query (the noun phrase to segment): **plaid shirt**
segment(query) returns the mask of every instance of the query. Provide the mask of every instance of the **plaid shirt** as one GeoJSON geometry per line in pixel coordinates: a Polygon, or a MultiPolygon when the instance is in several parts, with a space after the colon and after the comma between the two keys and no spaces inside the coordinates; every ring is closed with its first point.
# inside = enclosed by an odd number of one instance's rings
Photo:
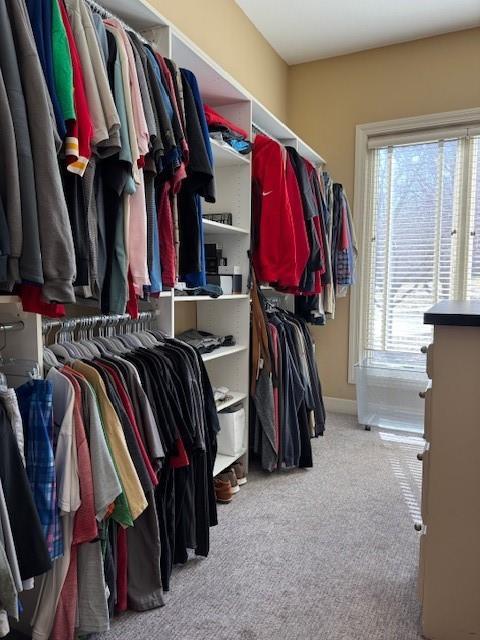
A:
{"type": "Polygon", "coordinates": [[[26,469],[50,556],[52,560],[61,557],[64,552],[63,537],[57,501],[56,488],[56,474],[55,461],[52,441],[53,435],[53,405],[52,386],[51,382],[42,380],[33,380],[16,389],[25,435],[25,447],[26,469]]]}

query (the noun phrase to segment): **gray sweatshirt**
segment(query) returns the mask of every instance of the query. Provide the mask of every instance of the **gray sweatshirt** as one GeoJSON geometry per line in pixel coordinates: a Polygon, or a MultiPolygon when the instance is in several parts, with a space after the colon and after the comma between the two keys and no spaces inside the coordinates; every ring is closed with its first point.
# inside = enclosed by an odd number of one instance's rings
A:
{"type": "MultiPolygon", "coordinates": [[[[75,257],[73,241],[66,202],[62,186],[55,145],[55,136],[50,115],[48,92],[39,59],[24,0],[6,0],[10,23],[15,43],[15,50],[21,78],[28,119],[32,155],[35,169],[35,181],[43,272],[44,278],[43,295],[47,301],[74,302],[75,257]]],[[[25,234],[30,231],[25,227],[25,234]]]]}
{"type": "Polygon", "coordinates": [[[0,68],[0,178],[0,198],[3,203],[8,227],[10,247],[8,265],[7,280],[11,283],[20,280],[19,267],[19,260],[22,250],[22,223],[20,197],[19,174],[16,144],[14,128],[7,95],[0,68]]]}
{"type": "Polygon", "coordinates": [[[23,249],[20,258],[20,278],[36,283],[43,284],[43,276],[38,223],[35,178],[26,108],[13,37],[10,26],[6,3],[0,1],[0,69],[2,74],[15,134],[16,146],[16,157],[18,164],[18,176],[20,188],[21,220],[20,229],[25,230],[22,239],[23,249]]]}

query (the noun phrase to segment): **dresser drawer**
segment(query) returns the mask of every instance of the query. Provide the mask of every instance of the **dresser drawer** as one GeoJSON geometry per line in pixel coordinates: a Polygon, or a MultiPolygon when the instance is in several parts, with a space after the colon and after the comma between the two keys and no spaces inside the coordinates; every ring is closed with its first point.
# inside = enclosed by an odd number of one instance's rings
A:
{"type": "Polygon", "coordinates": [[[433,433],[432,422],[432,386],[428,386],[430,387],[425,391],[424,396],[424,438],[427,442],[431,442],[433,433]]]}

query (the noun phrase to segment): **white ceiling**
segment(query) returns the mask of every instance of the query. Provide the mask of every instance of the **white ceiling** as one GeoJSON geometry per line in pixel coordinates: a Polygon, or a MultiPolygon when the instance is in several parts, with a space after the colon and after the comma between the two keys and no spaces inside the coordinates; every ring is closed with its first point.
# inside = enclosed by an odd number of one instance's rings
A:
{"type": "Polygon", "coordinates": [[[236,0],[237,3],[272,46],[287,63],[294,64],[338,55],[459,30],[480,25],[480,0],[236,0]]]}

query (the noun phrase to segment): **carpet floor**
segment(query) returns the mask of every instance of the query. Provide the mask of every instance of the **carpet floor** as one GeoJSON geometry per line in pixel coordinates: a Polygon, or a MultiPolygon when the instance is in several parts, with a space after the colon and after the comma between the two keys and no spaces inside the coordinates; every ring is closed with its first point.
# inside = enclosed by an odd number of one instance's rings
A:
{"type": "Polygon", "coordinates": [[[142,614],[126,614],[113,622],[112,630],[97,639],[151,640],[419,640],[419,607],[416,594],[416,571],[418,555],[418,536],[412,524],[419,516],[421,465],[415,458],[422,445],[421,439],[378,431],[364,432],[350,416],[329,415],[326,437],[314,441],[314,469],[297,470],[269,475],[259,471],[250,473],[249,480],[231,504],[219,506],[219,526],[212,530],[211,555],[206,559],[196,559],[175,570],[165,608],[142,614]]]}

